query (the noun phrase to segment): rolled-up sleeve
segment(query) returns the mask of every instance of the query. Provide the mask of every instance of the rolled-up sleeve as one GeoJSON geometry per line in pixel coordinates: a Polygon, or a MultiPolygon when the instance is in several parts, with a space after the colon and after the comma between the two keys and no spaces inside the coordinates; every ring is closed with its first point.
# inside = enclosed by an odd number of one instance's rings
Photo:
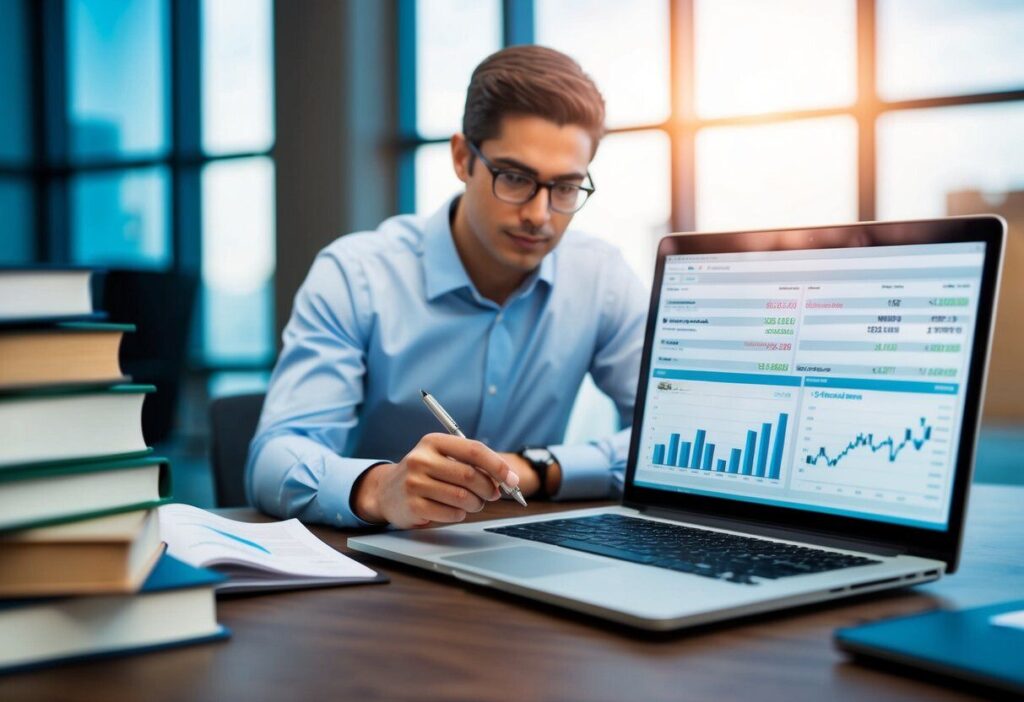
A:
{"type": "Polygon", "coordinates": [[[371,319],[358,311],[369,310],[369,289],[360,268],[352,263],[344,264],[328,252],[321,252],[296,296],[292,314],[283,335],[283,348],[270,382],[257,433],[251,443],[246,471],[246,489],[250,502],[261,511],[282,518],[298,517],[304,521],[351,527],[368,525],[354,514],[350,502],[352,487],[369,467],[387,461],[371,458],[341,457],[358,422],[357,410],[364,397],[365,341],[371,319]]]}

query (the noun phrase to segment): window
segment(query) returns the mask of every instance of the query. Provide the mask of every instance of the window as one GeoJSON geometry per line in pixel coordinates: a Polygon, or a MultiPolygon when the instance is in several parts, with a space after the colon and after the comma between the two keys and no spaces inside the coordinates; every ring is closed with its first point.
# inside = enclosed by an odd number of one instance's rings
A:
{"type": "MultiPolygon", "coordinates": [[[[605,97],[609,130],[591,167],[598,190],[572,223],[618,244],[628,262],[649,282],[657,238],[670,231],[796,226],[871,219],[921,217],[988,210],[1019,213],[1024,179],[1024,50],[1018,38],[1024,30],[1024,3],[1005,0],[642,0],[626,3],[609,0],[508,0],[475,4],[421,1],[400,5],[406,23],[416,27],[417,51],[406,54],[399,72],[416,76],[399,99],[417,108],[401,139],[408,161],[415,165],[401,172],[405,206],[426,215],[458,190],[446,141],[457,126],[470,69],[498,45],[537,42],[569,53],[595,78],[605,97]]],[[[571,426],[579,439],[581,410],[579,402],[571,426]]],[[[580,396],[592,397],[593,385],[586,384],[580,396]]]]}
{"type": "Polygon", "coordinates": [[[274,265],[274,172],[272,160],[264,157],[215,161],[204,167],[202,175],[203,222],[202,261],[202,284],[204,356],[211,361],[250,363],[256,366],[268,364],[273,332],[272,289],[274,265]]]}
{"type": "Polygon", "coordinates": [[[81,172],[71,177],[72,247],[71,258],[75,263],[100,267],[151,268],[166,271],[171,260],[168,204],[170,200],[169,171],[165,165],[148,168],[111,171],[81,172]]]}
{"type": "Polygon", "coordinates": [[[68,0],[65,4],[67,31],[66,59],[68,83],[68,109],[70,156],[77,161],[160,155],[168,151],[170,136],[169,99],[169,6],[158,0],[68,0]]]}
{"type": "Polygon", "coordinates": [[[0,112],[0,212],[4,213],[3,244],[0,248],[0,265],[20,265],[35,259],[35,220],[36,198],[33,169],[34,149],[36,132],[31,110],[33,82],[31,52],[27,29],[31,14],[30,0],[12,0],[4,5],[0,20],[0,105],[4,105],[0,112]]]}
{"type": "Polygon", "coordinates": [[[460,129],[466,89],[473,69],[481,60],[501,47],[501,11],[499,0],[416,0],[416,98],[416,130],[427,139],[446,139],[460,129]],[[466,31],[453,31],[453,27],[463,27],[466,31]]]}
{"type": "Polygon", "coordinates": [[[881,116],[878,128],[878,210],[880,218],[897,219],[945,216],[999,208],[1011,193],[1024,193],[1024,102],[1003,103],[895,111],[881,116]],[[965,198],[979,201],[973,209],[959,205],[965,198]]]}
{"type": "Polygon", "coordinates": [[[667,119],[670,111],[669,74],[669,8],[665,0],[645,0],[630,2],[620,2],[616,0],[538,0],[536,4],[536,43],[554,48],[573,57],[596,82],[606,99],[606,122],[610,128],[658,124],[667,119]],[[620,47],[618,51],[607,51],[608,46],[620,47]]]}
{"type": "Polygon", "coordinates": [[[696,194],[697,229],[713,231],[720,230],[779,227],[798,224],[824,224],[856,220],[857,214],[857,189],[856,174],[857,124],[850,116],[822,118],[745,126],[721,126],[702,129],[697,134],[697,171],[696,194]]]}
{"type": "Polygon", "coordinates": [[[648,279],[655,239],[665,231],[783,226],[945,213],[947,194],[966,188],[997,195],[1022,190],[1017,165],[1024,142],[1020,113],[1024,100],[1024,49],[1016,38],[1024,31],[1024,3],[997,0],[665,0],[622,3],[609,0],[509,0],[475,4],[473,11],[455,2],[418,1],[412,13],[418,44],[399,71],[412,72],[416,120],[403,142],[415,156],[404,187],[417,195],[405,204],[426,213],[459,189],[444,143],[457,126],[466,80],[474,64],[496,47],[494,42],[546,44],[572,55],[594,77],[606,98],[609,132],[592,166],[598,191],[573,222],[619,244],[628,260],[648,279]],[[454,35],[472,37],[455,48],[443,44],[454,35]]]}
{"type": "Polygon", "coordinates": [[[0,212],[4,212],[4,245],[0,247],[0,266],[7,266],[24,264],[34,260],[34,199],[31,181],[26,178],[18,178],[0,177],[0,212]]]}
{"type": "Polygon", "coordinates": [[[235,371],[260,377],[273,363],[274,163],[272,0],[60,0],[50,3],[13,0],[0,6],[0,99],[6,107],[0,116],[0,210],[6,215],[0,265],[38,262],[169,272],[194,276],[200,283],[190,361],[199,371],[235,371]]]}
{"type": "Polygon", "coordinates": [[[694,33],[696,86],[695,107],[699,117],[707,118],[852,105],[856,98],[856,5],[854,0],[788,0],[767,3],[756,0],[698,0],[695,4],[694,33]]]}
{"type": "Polygon", "coordinates": [[[1018,39],[1024,31],[1024,7],[1012,0],[881,0],[878,5],[878,83],[880,96],[889,101],[1019,89],[1024,83],[1024,48],[1018,39]]]}

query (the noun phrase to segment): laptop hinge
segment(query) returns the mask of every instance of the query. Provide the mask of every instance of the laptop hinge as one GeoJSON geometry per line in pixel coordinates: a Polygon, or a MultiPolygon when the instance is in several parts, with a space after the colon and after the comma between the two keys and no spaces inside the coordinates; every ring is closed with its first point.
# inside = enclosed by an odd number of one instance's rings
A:
{"type": "Polygon", "coordinates": [[[875,555],[891,557],[899,555],[907,551],[888,544],[881,544],[865,540],[851,539],[805,529],[794,529],[744,520],[740,520],[656,507],[637,507],[641,513],[654,517],[718,528],[764,537],[783,539],[822,546],[869,553],[875,555]]]}

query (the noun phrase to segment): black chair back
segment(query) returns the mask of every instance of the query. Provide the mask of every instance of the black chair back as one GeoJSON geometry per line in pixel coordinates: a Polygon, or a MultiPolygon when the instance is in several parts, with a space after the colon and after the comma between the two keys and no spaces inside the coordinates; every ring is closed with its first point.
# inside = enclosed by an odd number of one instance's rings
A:
{"type": "Polygon", "coordinates": [[[265,397],[262,393],[217,398],[210,404],[210,417],[211,437],[210,450],[214,481],[215,500],[218,507],[233,507],[248,506],[244,484],[244,474],[249,444],[255,433],[265,397]]]}
{"type": "Polygon", "coordinates": [[[108,312],[110,321],[136,324],[137,331],[124,337],[120,351],[122,370],[132,377],[133,382],[156,385],[158,391],[146,397],[142,414],[143,435],[148,445],[168,440],[174,429],[186,360],[186,350],[198,285],[197,274],[130,270],[110,270],[94,280],[94,296],[98,308],[108,312]]]}

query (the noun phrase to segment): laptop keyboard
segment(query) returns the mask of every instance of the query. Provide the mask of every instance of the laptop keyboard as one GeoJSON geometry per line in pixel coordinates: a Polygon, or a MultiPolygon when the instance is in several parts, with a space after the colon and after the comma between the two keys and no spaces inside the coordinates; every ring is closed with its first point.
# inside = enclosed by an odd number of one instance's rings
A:
{"type": "Polygon", "coordinates": [[[775,579],[880,563],[881,561],[824,550],[620,515],[605,514],[587,517],[560,519],[485,529],[492,532],[631,562],[743,584],[755,585],[753,578],[775,579]]]}

